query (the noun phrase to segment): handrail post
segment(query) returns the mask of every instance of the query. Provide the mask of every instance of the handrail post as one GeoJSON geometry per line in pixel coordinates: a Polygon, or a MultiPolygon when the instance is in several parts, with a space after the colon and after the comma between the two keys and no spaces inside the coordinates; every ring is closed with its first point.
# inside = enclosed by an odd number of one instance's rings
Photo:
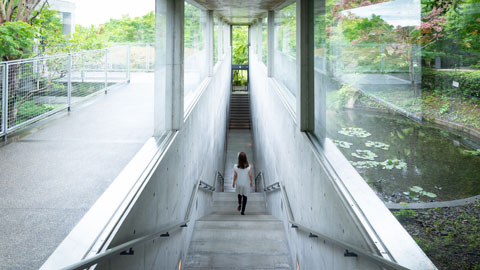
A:
{"type": "Polygon", "coordinates": [[[83,83],[85,79],[85,66],[84,51],[81,51],[81,78],[81,82],[83,83]]]}
{"type": "Polygon", "coordinates": [[[5,63],[2,76],[3,76],[2,85],[2,116],[1,120],[2,134],[4,138],[5,143],[7,139],[6,135],[7,133],[8,105],[8,63],[5,63]]]}
{"type": "Polygon", "coordinates": [[[105,71],[105,80],[104,84],[105,90],[105,94],[107,94],[108,84],[108,49],[109,48],[105,49],[105,63],[104,67],[105,71]]]}
{"type": "Polygon", "coordinates": [[[68,53],[67,66],[68,64],[68,74],[67,93],[67,107],[69,112],[71,109],[71,101],[72,83],[72,54],[70,53],[68,53]]]}
{"type": "Polygon", "coordinates": [[[126,75],[127,83],[130,83],[130,74],[131,70],[130,69],[131,61],[130,57],[131,59],[131,45],[129,45],[131,44],[127,45],[127,73],[126,75]]]}
{"type": "Polygon", "coordinates": [[[145,49],[146,48],[145,68],[145,72],[148,72],[149,70],[150,53],[150,48],[149,43],[146,43],[145,49]]]}

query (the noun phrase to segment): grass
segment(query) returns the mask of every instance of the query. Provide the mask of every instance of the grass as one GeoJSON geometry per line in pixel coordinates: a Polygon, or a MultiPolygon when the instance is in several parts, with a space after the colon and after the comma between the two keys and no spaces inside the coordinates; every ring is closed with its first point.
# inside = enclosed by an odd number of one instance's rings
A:
{"type": "Polygon", "coordinates": [[[460,270],[473,269],[480,270],[480,201],[465,206],[446,208],[440,208],[424,210],[416,210],[408,209],[393,211],[393,213],[415,240],[422,249],[439,269],[456,269],[460,270]]]}

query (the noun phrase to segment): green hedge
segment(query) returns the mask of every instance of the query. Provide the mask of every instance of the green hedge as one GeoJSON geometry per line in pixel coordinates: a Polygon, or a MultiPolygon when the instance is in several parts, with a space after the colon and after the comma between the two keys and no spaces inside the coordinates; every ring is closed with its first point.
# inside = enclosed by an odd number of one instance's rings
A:
{"type": "Polygon", "coordinates": [[[428,70],[424,69],[422,73],[422,89],[434,91],[440,93],[449,95],[462,96],[467,98],[470,97],[475,97],[480,98],[480,70],[472,71],[450,71],[428,70]],[[459,88],[453,87],[453,81],[459,82],[459,88]]]}

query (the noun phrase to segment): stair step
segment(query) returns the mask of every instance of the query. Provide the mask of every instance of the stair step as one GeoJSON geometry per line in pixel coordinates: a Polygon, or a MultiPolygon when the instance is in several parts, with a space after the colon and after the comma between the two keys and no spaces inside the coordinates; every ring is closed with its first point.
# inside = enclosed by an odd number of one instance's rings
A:
{"type": "MultiPolygon", "coordinates": [[[[276,241],[268,240],[249,240],[251,241],[244,240],[238,243],[232,245],[232,242],[228,240],[221,240],[216,237],[210,240],[204,241],[191,241],[189,251],[193,254],[203,254],[207,253],[224,254],[228,254],[241,256],[241,254],[252,254],[253,252],[258,255],[269,255],[284,256],[288,255],[287,248],[284,243],[282,238],[276,241]]],[[[238,233],[240,232],[233,231],[230,233],[238,233]]],[[[202,233],[202,231],[197,231],[198,233],[202,233]]]]}
{"type": "Polygon", "coordinates": [[[209,269],[222,270],[245,269],[271,269],[282,270],[291,269],[287,256],[273,256],[255,255],[243,256],[227,254],[197,254],[193,255],[190,255],[186,258],[184,270],[205,270],[209,269]],[[231,267],[235,266],[235,268],[231,267]]]}
{"type": "MultiPolygon", "coordinates": [[[[238,193],[220,192],[216,192],[214,193],[213,194],[213,201],[222,201],[226,202],[230,201],[235,202],[239,199],[237,197],[238,193]]],[[[247,193],[248,201],[252,200],[253,201],[264,201],[264,195],[261,191],[256,193],[247,193]]]]}

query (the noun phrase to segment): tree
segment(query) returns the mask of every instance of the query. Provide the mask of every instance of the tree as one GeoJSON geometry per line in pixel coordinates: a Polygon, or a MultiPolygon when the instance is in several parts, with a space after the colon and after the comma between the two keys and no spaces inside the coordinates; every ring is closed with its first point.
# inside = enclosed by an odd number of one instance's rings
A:
{"type": "MultiPolygon", "coordinates": [[[[15,60],[33,56],[33,47],[38,39],[43,49],[47,47],[53,48],[58,45],[64,43],[64,38],[61,32],[61,24],[57,12],[48,9],[47,2],[40,0],[0,0],[0,55],[3,60],[15,60]]],[[[56,76],[64,77],[66,73],[62,68],[60,64],[49,60],[38,62],[34,66],[32,62],[9,64],[8,81],[8,126],[15,125],[20,107],[31,97],[49,90],[56,76]],[[37,87],[31,89],[26,89],[24,85],[32,85],[37,87]],[[25,72],[29,72],[30,76],[21,76],[25,72]]]]}
{"type": "Polygon", "coordinates": [[[103,29],[107,40],[118,43],[125,42],[136,42],[153,43],[155,40],[155,15],[153,11],[143,16],[139,17],[131,18],[127,15],[123,15],[121,19],[111,19],[103,25],[103,29]]]}

